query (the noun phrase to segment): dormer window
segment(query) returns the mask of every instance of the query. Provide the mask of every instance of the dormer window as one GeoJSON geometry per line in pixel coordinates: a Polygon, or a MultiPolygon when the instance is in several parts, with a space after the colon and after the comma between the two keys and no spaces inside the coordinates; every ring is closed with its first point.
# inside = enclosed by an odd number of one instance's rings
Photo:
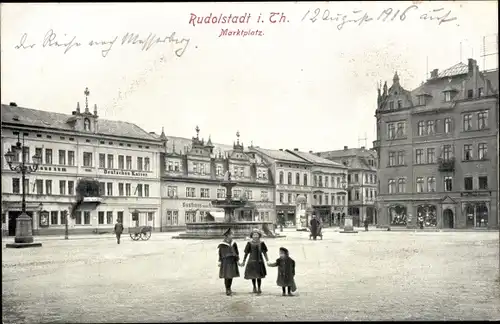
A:
{"type": "Polygon", "coordinates": [[[87,118],[85,118],[84,121],[84,130],[86,131],[90,131],[90,120],[87,118]]]}
{"type": "Polygon", "coordinates": [[[402,100],[398,100],[397,103],[397,108],[400,109],[402,108],[402,100]]]}
{"type": "Polygon", "coordinates": [[[444,101],[447,102],[451,102],[451,91],[448,91],[444,92],[444,101]]]}
{"type": "Polygon", "coordinates": [[[421,105],[426,105],[426,97],[425,95],[421,95],[419,96],[418,97],[418,104],[421,105]]]}
{"type": "Polygon", "coordinates": [[[471,89],[470,88],[467,92],[467,98],[469,99],[473,98],[473,90],[471,89]]]}
{"type": "Polygon", "coordinates": [[[395,102],[391,101],[389,103],[389,109],[392,110],[394,109],[394,103],[395,102]]]}
{"type": "Polygon", "coordinates": [[[452,100],[452,98],[457,91],[457,90],[451,87],[452,86],[448,86],[443,90],[444,96],[444,102],[451,102],[452,100]]]}
{"type": "Polygon", "coordinates": [[[478,97],[483,97],[484,95],[484,93],[483,88],[478,88],[478,97]]]}

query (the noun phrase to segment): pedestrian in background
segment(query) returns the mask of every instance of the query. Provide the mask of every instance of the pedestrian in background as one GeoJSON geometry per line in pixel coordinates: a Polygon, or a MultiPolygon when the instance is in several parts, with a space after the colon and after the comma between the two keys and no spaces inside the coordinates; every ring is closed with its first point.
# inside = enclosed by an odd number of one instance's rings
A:
{"type": "Polygon", "coordinates": [[[225,286],[226,290],[226,295],[231,297],[232,293],[231,286],[232,286],[233,278],[240,277],[238,265],[239,257],[239,253],[237,245],[235,241],[233,241],[232,232],[230,228],[224,233],[224,238],[222,242],[218,244],[219,256],[218,262],[219,270],[219,278],[224,279],[225,286]]]}
{"type": "Polygon", "coordinates": [[[289,296],[293,296],[292,292],[295,292],[297,288],[294,280],[295,272],[295,262],[289,255],[289,251],[283,247],[279,247],[279,257],[274,263],[268,262],[267,265],[271,267],[278,267],[277,284],[280,287],[282,287],[282,295],[286,296],[287,291],[289,296]]]}
{"type": "Polygon", "coordinates": [[[244,267],[248,256],[248,262],[246,265],[245,271],[244,278],[252,281],[253,289],[253,293],[262,294],[261,287],[262,280],[267,274],[265,265],[264,258],[267,263],[269,260],[267,254],[268,250],[266,245],[262,240],[261,242],[262,232],[258,229],[254,229],[251,233],[250,238],[252,239],[247,244],[244,251],[245,255],[243,261],[239,264],[244,267]]]}
{"type": "Polygon", "coordinates": [[[364,222],[365,231],[368,231],[369,221],[368,223],[368,219],[369,218],[365,217],[364,222]]]}
{"type": "Polygon", "coordinates": [[[117,222],[114,227],[114,231],[116,236],[117,242],[117,244],[120,244],[120,239],[122,232],[123,234],[123,229],[124,229],[120,219],[117,219],[117,222]]]}

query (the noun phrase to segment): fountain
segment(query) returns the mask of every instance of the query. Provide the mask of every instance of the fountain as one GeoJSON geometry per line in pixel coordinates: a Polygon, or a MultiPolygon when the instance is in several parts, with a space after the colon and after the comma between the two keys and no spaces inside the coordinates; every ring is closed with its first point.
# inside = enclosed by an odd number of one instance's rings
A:
{"type": "Polygon", "coordinates": [[[233,212],[237,209],[246,206],[246,201],[241,199],[233,199],[232,194],[232,188],[236,186],[237,182],[231,180],[231,173],[227,171],[221,184],[226,190],[226,197],[223,199],[212,200],[212,206],[224,209],[224,222],[217,222],[215,218],[212,221],[188,223],[186,225],[186,233],[182,233],[178,236],[173,238],[196,239],[220,239],[228,228],[232,228],[234,238],[243,238],[248,237],[252,229],[259,228],[262,232],[264,237],[269,238],[280,238],[285,236],[274,233],[274,223],[267,221],[237,221],[233,212]]]}

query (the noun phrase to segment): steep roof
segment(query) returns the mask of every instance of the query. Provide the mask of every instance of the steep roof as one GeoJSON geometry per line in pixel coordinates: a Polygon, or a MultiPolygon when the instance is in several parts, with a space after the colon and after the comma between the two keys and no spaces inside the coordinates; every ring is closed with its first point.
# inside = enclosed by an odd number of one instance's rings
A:
{"type": "Polygon", "coordinates": [[[454,65],[453,66],[442,71],[437,75],[438,78],[442,78],[447,77],[459,75],[468,73],[468,65],[465,64],[461,62],[454,65]]]}
{"type": "MultiPolygon", "coordinates": [[[[71,115],[46,111],[1,104],[2,124],[7,123],[27,126],[48,128],[66,131],[76,132],[67,121],[74,116],[71,115]]],[[[98,118],[98,134],[132,138],[147,140],[157,140],[159,136],[153,136],[138,126],[134,124],[126,122],[103,119],[98,118]]]]}
{"type": "Polygon", "coordinates": [[[333,167],[346,168],[345,166],[340,163],[339,163],[329,160],[308,152],[294,151],[290,151],[286,151],[297,156],[309,162],[317,164],[321,164],[333,167]]]}
{"type": "Polygon", "coordinates": [[[363,156],[376,158],[377,156],[377,152],[373,150],[369,150],[360,148],[351,148],[349,149],[344,149],[331,151],[319,152],[318,153],[320,156],[327,159],[332,158],[339,158],[353,156],[363,156]]]}
{"type": "MultiPolygon", "coordinates": [[[[181,150],[183,154],[186,153],[186,149],[192,145],[192,139],[185,138],[181,137],[171,136],[167,136],[168,141],[167,144],[167,152],[173,152],[173,148],[175,144],[175,149],[176,153],[180,153],[181,150]]],[[[217,156],[219,151],[221,154],[232,151],[233,147],[229,145],[214,143],[210,144],[214,146],[213,151],[217,156]]]]}
{"type": "Polygon", "coordinates": [[[286,151],[277,150],[265,149],[254,147],[253,148],[253,149],[261,153],[266,155],[275,160],[284,161],[296,162],[303,163],[309,163],[309,162],[290,153],[286,151]]]}

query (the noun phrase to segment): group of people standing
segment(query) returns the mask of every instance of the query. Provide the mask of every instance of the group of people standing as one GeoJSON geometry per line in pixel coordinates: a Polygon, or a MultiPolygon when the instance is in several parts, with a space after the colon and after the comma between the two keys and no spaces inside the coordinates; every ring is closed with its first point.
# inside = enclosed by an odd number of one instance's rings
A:
{"type": "Polygon", "coordinates": [[[240,263],[240,258],[237,244],[233,239],[233,234],[230,228],[224,234],[224,240],[218,245],[219,255],[219,278],[224,279],[226,295],[231,296],[233,291],[231,289],[234,278],[240,277],[239,267],[245,267],[244,278],[252,281],[253,293],[258,294],[262,293],[261,287],[262,281],[267,275],[266,264],[271,267],[278,267],[278,272],[277,285],[281,287],[283,296],[292,294],[296,289],[294,278],[295,274],[295,261],[290,258],[288,249],[280,247],[279,251],[280,257],[274,262],[269,262],[268,249],[265,243],[261,240],[262,236],[262,232],[255,228],[250,235],[251,240],[245,246],[243,259],[240,263]]]}

